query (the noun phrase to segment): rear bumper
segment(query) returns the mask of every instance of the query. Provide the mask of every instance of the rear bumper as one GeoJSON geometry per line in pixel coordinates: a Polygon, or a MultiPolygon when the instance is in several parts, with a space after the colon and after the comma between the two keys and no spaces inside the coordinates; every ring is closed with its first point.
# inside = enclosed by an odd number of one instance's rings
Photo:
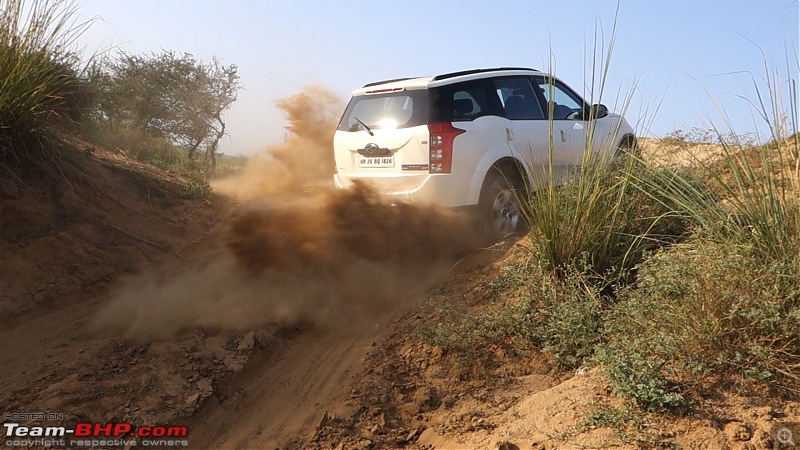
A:
{"type": "Polygon", "coordinates": [[[478,174],[468,173],[452,173],[450,174],[430,174],[425,177],[423,182],[415,188],[403,190],[391,190],[381,186],[381,179],[374,177],[351,177],[334,174],[334,182],[338,188],[347,188],[358,178],[377,189],[382,194],[398,197],[404,201],[419,203],[432,203],[447,207],[471,206],[478,203],[480,185],[475,182],[478,174]]]}

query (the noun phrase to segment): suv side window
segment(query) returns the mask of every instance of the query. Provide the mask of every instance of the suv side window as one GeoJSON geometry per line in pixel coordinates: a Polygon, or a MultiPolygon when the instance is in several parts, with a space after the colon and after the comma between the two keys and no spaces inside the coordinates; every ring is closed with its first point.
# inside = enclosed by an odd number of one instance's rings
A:
{"type": "Polygon", "coordinates": [[[452,93],[452,121],[468,121],[488,114],[489,109],[485,87],[483,83],[466,83],[453,86],[452,93]]]}
{"type": "Polygon", "coordinates": [[[487,94],[487,88],[484,79],[431,88],[429,90],[428,123],[464,121],[470,121],[483,116],[493,114],[490,100],[487,94]]]}
{"type": "Polygon", "coordinates": [[[552,78],[538,77],[534,77],[534,86],[538,89],[540,94],[544,99],[547,111],[552,113],[553,120],[581,120],[585,105],[584,101],[560,82],[552,78]]]}
{"type": "Polygon", "coordinates": [[[518,78],[505,78],[495,79],[494,82],[497,95],[505,112],[505,117],[512,120],[539,120],[545,118],[541,105],[535,94],[527,77],[520,77],[518,78]]]}

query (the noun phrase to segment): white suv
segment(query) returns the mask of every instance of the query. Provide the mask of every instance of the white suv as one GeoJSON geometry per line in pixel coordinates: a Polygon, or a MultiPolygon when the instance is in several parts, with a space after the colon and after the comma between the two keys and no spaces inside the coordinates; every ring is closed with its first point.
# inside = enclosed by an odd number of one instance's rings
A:
{"type": "Polygon", "coordinates": [[[496,234],[502,236],[517,231],[523,224],[516,192],[541,184],[543,169],[550,167],[551,157],[556,180],[565,180],[570,167],[580,166],[589,145],[593,157],[617,154],[635,146],[635,136],[632,129],[621,116],[609,113],[605,105],[588,105],[582,97],[554,76],[533,69],[517,68],[498,68],[473,70],[428,77],[398,79],[371,83],[354,91],[334,136],[334,147],[337,172],[334,177],[337,187],[346,187],[355,180],[363,180],[382,192],[415,202],[430,202],[449,207],[478,206],[480,215],[496,234]]]}

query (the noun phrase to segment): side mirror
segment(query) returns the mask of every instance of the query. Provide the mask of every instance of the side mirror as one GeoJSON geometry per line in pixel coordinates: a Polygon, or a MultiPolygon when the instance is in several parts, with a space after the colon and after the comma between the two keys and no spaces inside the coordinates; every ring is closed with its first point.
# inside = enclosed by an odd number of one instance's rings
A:
{"type": "Polygon", "coordinates": [[[608,109],[605,105],[601,104],[593,104],[590,108],[586,117],[584,118],[587,120],[591,119],[594,120],[606,117],[609,113],[608,109]]]}

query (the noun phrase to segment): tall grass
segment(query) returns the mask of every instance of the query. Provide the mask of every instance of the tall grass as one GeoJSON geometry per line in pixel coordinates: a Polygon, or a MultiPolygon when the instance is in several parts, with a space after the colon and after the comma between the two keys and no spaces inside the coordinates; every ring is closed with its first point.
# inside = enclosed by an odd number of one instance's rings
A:
{"type": "Polygon", "coordinates": [[[585,268],[601,276],[621,275],[636,264],[640,256],[648,249],[681,235],[683,231],[680,221],[658,220],[666,213],[666,209],[642,194],[631,183],[631,174],[639,169],[639,164],[628,163],[623,169],[615,170],[587,165],[581,168],[580,176],[574,177],[562,186],[550,186],[537,190],[530,195],[529,206],[532,238],[546,266],[559,273],[579,261],[584,261],[585,268]]]}
{"type": "Polygon", "coordinates": [[[794,138],[778,136],[768,144],[752,147],[739,146],[721,138],[723,158],[709,161],[696,161],[695,168],[696,178],[676,176],[675,172],[665,167],[645,166],[643,171],[632,172],[632,182],[643,192],[647,193],[677,214],[697,224],[708,239],[751,247],[766,259],[796,258],[800,249],[797,230],[800,225],[800,204],[798,200],[798,182],[792,149],[797,147],[794,138]],[[705,181],[701,186],[695,182],[698,178],[705,181]]]}
{"type": "MultiPolygon", "coordinates": [[[[665,212],[658,204],[647,199],[631,185],[631,173],[639,170],[639,164],[632,158],[620,159],[627,153],[636,153],[635,141],[622,142],[622,148],[613,147],[621,137],[621,121],[612,129],[602,149],[598,149],[594,117],[589,117],[581,162],[566,175],[555,168],[554,127],[551,117],[549,131],[549,165],[534,172],[534,189],[527,199],[527,219],[531,226],[531,234],[545,265],[558,272],[579,260],[587,262],[586,268],[604,276],[611,271],[621,274],[636,264],[637,257],[660,240],[656,235],[664,232],[653,227],[659,216],[665,212]]],[[[595,34],[593,47],[587,53],[584,96],[590,104],[601,103],[606,92],[611,65],[616,29],[616,19],[607,45],[604,41],[604,36],[595,34]]],[[[618,95],[622,108],[621,115],[625,116],[633,95],[622,96],[618,95]]],[[[550,117],[554,116],[550,102],[550,117]]],[[[551,71],[554,64],[551,58],[551,71]]]]}
{"type": "Polygon", "coordinates": [[[800,278],[800,192],[798,182],[797,121],[771,122],[786,117],[797,118],[796,103],[792,102],[787,112],[775,82],[758,91],[760,112],[772,132],[769,142],[753,146],[738,141],[734,132],[724,134],[714,129],[722,150],[719,158],[695,159],[690,177],[662,164],[642,165],[642,169],[629,174],[635,188],[669,210],[669,216],[682,218],[695,225],[692,237],[683,244],[661,251],[641,264],[637,286],[622,293],[621,300],[606,318],[605,343],[599,355],[619,393],[634,398],[640,405],[654,410],[683,405],[693,392],[710,384],[750,386],[761,385],[800,397],[800,278]]]}
{"type": "MultiPolygon", "coordinates": [[[[734,128],[725,133],[714,127],[703,139],[718,141],[721,155],[700,157],[689,167],[676,168],[629,154],[622,168],[607,164],[591,152],[592,133],[590,129],[582,162],[562,185],[553,166],[553,124],[550,128],[550,165],[538,172],[534,190],[524,199],[530,225],[532,264],[500,276],[499,287],[511,279],[518,288],[496,303],[485,304],[473,318],[469,313],[435,329],[433,343],[482,366],[492,366],[493,350],[511,342],[516,352],[536,348],[550,353],[561,368],[571,368],[590,359],[604,367],[616,392],[648,410],[666,411],[685,407],[698,392],[709,389],[741,389],[800,398],[800,226],[800,162],[796,81],[780,82],[768,72],[766,87],[758,87],[756,106],[772,133],[768,141],[755,146],[752,138],[741,139],[734,128]],[[790,86],[789,102],[782,101],[785,97],[778,86],[790,86]],[[520,270],[528,271],[529,283],[520,282],[520,270]]],[[[592,58],[592,70],[600,68],[588,92],[603,94],[610,52],[604,58],[592,58]]]]}
{"type": "Polygon", "coordinates": [[[708,134],[722,146],[722,158],[707,160],[695,159],[694,166],[696,174],[706,181],[706,187],[717,195],[711,197],[693,188],[685,178],[671,176],[668,171],[662,171],[662,176],[646,171],[635,175],[635,182],[643,191],[654,192],[667,201],[670,207],[699,224],[710,237],[722,242],[734,242],[751,247],[763,257],[771,259],[797,258],[800,247],[798,232],[800,225],[799,175],[800,167],[796,80],[790,77],[797,69],[792,70],[787,56],[787,76],[783,77],[766,65],[762,84],[752,76],[756,99],[750,102],[754,115],[760,117],[770,132],[768,142],[760,144],[748,136],[743,137],[732,128],[723,108],[720,112],[729,131],[726,133],[714,125],[708,134]],[[788,96],[783,90],[783,86],[789,86],[788,96]]]}
{"type": "Polygon", "coordinates": [[[47,156],[53,158],[58,155],[57,149],[70,142],[80,116],[82,97],[86,92],[80,78],[75,55],[70,51],[77,36],[86,29],[89,23],[79,23],[74,19],[76,10],[72,2],[65,0],[0,0],[0,162],[11,162],[30,159],[35,156],[47,156]]]}

